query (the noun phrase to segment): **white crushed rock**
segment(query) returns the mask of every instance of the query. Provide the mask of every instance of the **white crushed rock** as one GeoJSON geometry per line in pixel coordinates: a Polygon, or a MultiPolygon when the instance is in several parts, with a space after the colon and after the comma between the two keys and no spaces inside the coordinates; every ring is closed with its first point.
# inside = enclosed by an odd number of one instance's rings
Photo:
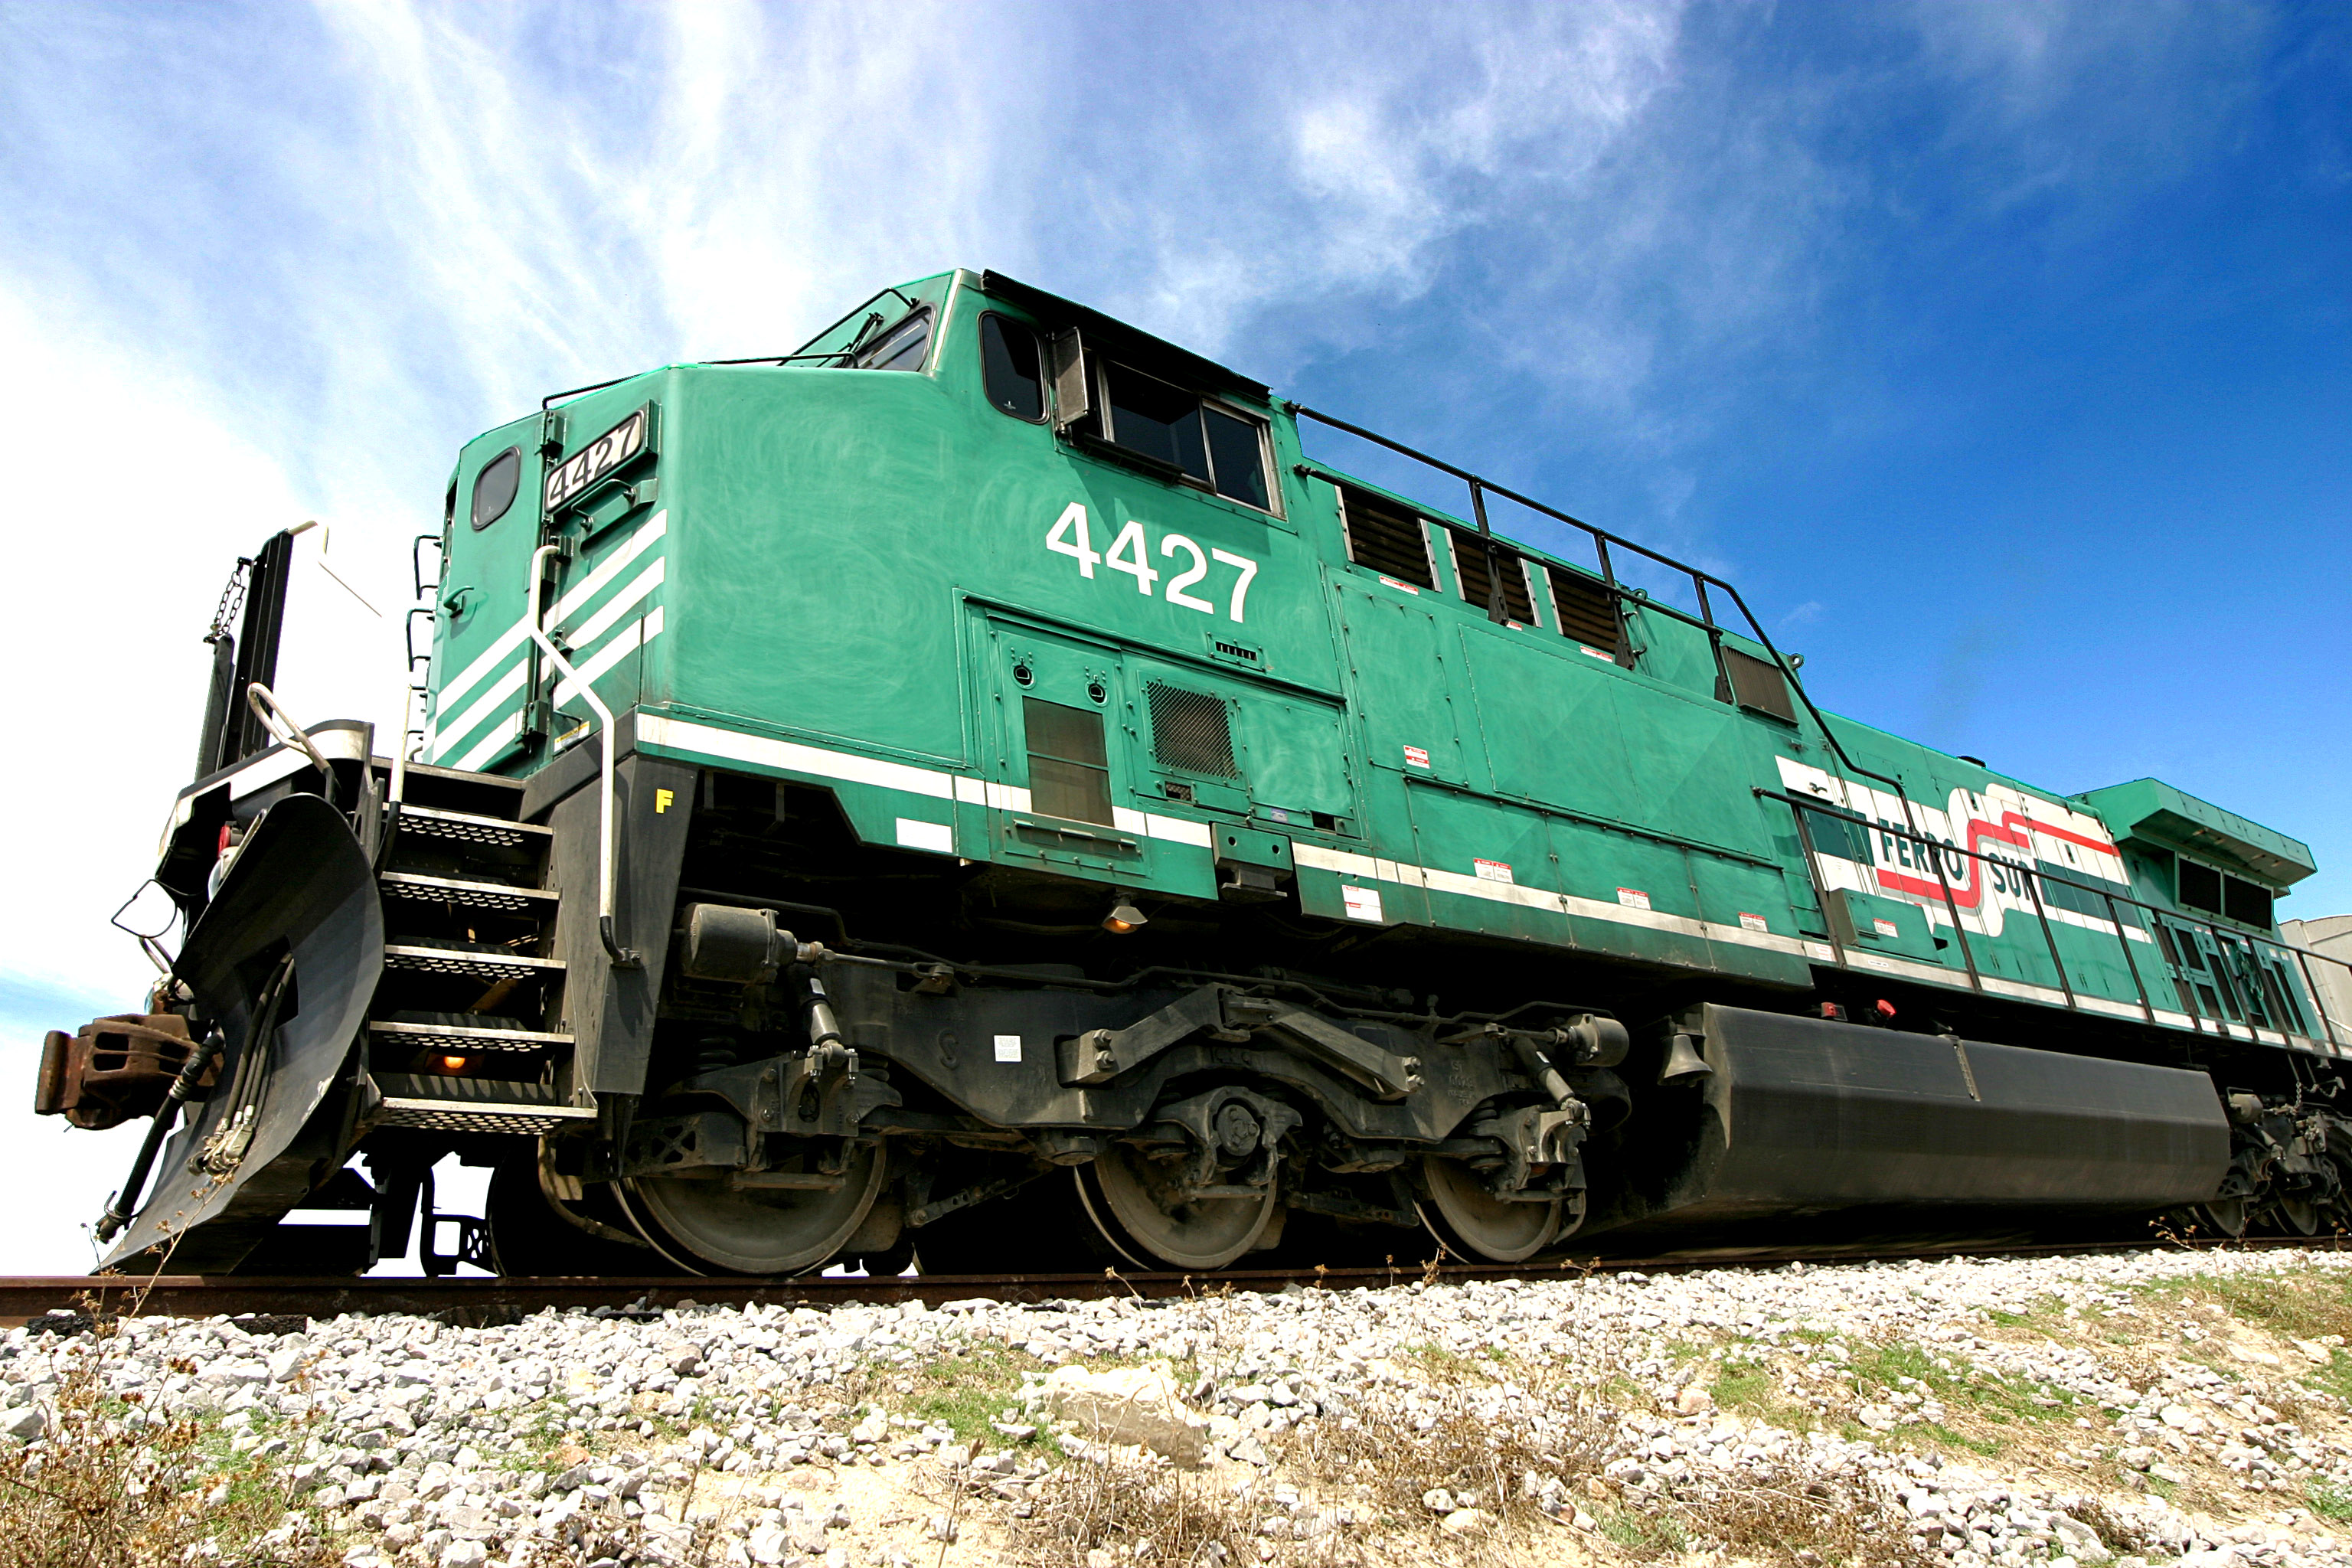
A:
{"type": "MultiPolygon", "coordinates": [[[[2352,1565],[2352,1540],[2315,1510],[2352,1516],[2352,1418],[2321,1374],[2352,1366],[2334,1345],[2277,1339],[2210,1310],[2177,1309],[2146,1294],[2192,1274],[2352,1278],[2352,1253],[2158,1253],[1737,1269],[1136,1301],[541,1313],[513,1325],[464,1330],[415,1316],[340,1317],[300,1333],[251,1336],[225,1320],[136,1319],[116,1339],[14,1330],[0,1337],[0,1434],[38,1443],[65,1356],[98,1352],[114,1394],[141,1393],[131,1421],[197,1415],[218,1424],[239,1461],[278,1465],[300,1504],[282,1539],[322,1531],[347,1563],[471,1568],[532,1563],[686,1562],[715,1531],[713,1563],[749,1564],[931,1563],[978,1510],[1025,1510],[1051,1457],[1032,1440],[1094,1388],[1125,1385],[1045,1369],[1165,1362],[1168,1371],[1129,1380],[1158,1407],[1164,1442],[1140,1426],[1110,1436],[1147,1443],[1225,1477],[1243,1504],[1265,1511],[1262,1561],[1370,1521],[1285,1481],[1283,1441],[1295,1428],[1352,1428],[1376,1415],[1432,1425],[1437,1411],[1461,1407],[1557,1447],[1565,1411],[1531,1392],[1586,1374],[1625,1380],[1600,1476],[1516,1478],[1523,1500],[1601,1560],[1630,1554],[1602,1518],[1701,1492],[1738,1489],[1746,1478],[1834,1483],[1908,1521],[1912,1540],[1955,1568],[2352,1565]],[[993,1437],[970,1443],[890,1406],[898,1383],[943,1357],[981,1348],[1025,1352],[1038,1368],[989,1415],[993,1437]],[[2011,1397],[2064,1410],[1994,1455],[1969,1452],[1944,1402],[1971,1376],[2007,1379],[2011,1397]],[[1906,1346],[1930,1377],[1861,1388],[1856,1359],[1906,1346]],[[2146,1544],[2120,1561],[2077,1516],[2094,1501],[2146,1544]],[[1769,1402],[1715,1409],[1716,1393],[1746,1373],[1769,1402]],[[941,1464],[961,1467],[978,1499],[959,1519],[941,1464]]],[[[1455,1536],[1491,1532],[1498,1524],[1492,1489],[1478,1497],[1430,1489],[1419,1521],[1455,1536]]],[[[1102,1449],[1062,1415],[1063,1448],[1082,1456],[1102,1449]]]]}

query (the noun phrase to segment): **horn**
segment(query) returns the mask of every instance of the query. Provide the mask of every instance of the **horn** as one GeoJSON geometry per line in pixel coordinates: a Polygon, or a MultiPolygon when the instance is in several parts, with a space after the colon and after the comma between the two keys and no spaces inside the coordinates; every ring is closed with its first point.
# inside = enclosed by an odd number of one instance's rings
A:
{"type": "Polygon", "coordinates": [[[1695,1037],[1689,1034],[1676,1033],[1672,1037],[1669,1054],[1660,1072],[1658,1081],[1663,1085],[1711,1077],[1715,1071],[1700,1054],[1695,1037]]]}

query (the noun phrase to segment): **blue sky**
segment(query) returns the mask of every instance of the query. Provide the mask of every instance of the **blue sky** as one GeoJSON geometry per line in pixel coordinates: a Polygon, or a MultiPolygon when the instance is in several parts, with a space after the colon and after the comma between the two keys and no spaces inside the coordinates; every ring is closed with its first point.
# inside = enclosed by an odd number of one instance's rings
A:
{"type": "Polygon", "coordinates": [[[301,577],[280,688],[298,714],[394,715],[409,537],[431,528],[457,445],[558,388],[670,360],[782,350],[886,279],[991,266],[1099,307],[1738,581],[1826,705],[2065,792],[2151,773],[2314,844],[2324,868],[2282,912],[2352,910],[2346,686],[2352,512],[2352,13],[2340,6],[2196,3],[1078,7],[935,5],[0,5],[0,345],[7,353],[20,652],[30,678],[1,781],[15,894],[0,910],[0,1065],[29,1074],[33,1024],[133,1002],[144,964],[104,919],[145,871],[154,828],[194,746],[204,624],[231,556],[303,517],[365,607],[317,572],[301,577]]]}

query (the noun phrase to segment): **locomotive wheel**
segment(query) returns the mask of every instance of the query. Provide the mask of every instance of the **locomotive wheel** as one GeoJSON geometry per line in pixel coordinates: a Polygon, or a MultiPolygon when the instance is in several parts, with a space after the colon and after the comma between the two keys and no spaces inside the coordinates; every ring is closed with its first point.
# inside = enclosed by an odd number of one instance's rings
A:
{"type": "MultiPolygon", "coordinates": [[[[484,1207],[493,1256],[501,1275],[542,1276],[634,1276],[670,1274],[677,1266],[648,1247],[592,1235],[561,1215],[542,1189],[534,1162],[511,1160],[493,1171],[484,1207]]],[[[592,1215],[625,1234],[629,1224],[601,1189],[592,1189],[592,1197],[583,1205],[592,1215]]]]}
{"type": "Polygon", "coordinates": [[[1077,1192],[1089,1217],[1107,1241],[1139,1268],[1202,1271],[1223,1268],[1251,1249],[1267,1229],[1279,1209],[1273,1182],[1268,1181],[1262,1196],[1177,1200],[1174,1190],[1182,1167],[1153,1162],[1126,1144],[1114,1143],[1092,1163],[1074,1169],[1077,1192]]]}
{"type": "Polygon", "coordinates": [[[1433,1155],[1424,1157],[1422,1167],[1428,1196],[1416,1204],[1424,1223],[1440,1242],[1460,1254],[1499,1263],[1515,1263],[1531,1257],[1559,1237],[1563,1227],[1563,1203],[1556,1198],[1547,1203],[1506,1202],[1494,1197],[1468,1167],[1454,1160],[1433,1155]]]}
{"type": "Polygon", "coordinates": [[[2242,1198],[2212,1199],[2198,1206],[2198,1215],[2221,1234],[2232,1237],[2245,1235],[2250,1217],[2247,1202],[2242,1198]]]}
{"type": "Polygon", "coordinates": [[[856,1230],[883,1186],[887,1163],[876,1148],[856,1150],[839,1187],[830,1190],[732,1187],[722,1173],[704,1177],[674,1176],[633,1178],[614,1184],[634,1226],[658,1252],[692,1272],[770,1275],[797,1273],[829,1261],[856,1230]]]}
{"type": "Polygon", "coordinates": [[[2282,1229],[2293,1234],[2308,1237],[2317,1234],[2320,1225],[2318,1205],[2305,1199],[2281,1196],[2274,1208],[2282,1229]]]}

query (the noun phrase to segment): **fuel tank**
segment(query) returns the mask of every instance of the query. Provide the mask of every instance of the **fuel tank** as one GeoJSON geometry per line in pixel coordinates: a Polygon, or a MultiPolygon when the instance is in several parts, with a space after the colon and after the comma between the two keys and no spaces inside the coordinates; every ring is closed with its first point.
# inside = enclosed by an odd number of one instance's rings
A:
{"type": "Polygon", "coordinates": [[[1599,1192],[1586,1234],[1604,1228],[1637,1233],[1748,1228],[1748,1222],[1892,1210],[2079,1212],[2155,1211],[2211,1198],[2230,1162],[2227,1114],[2210,1079],[2202,1072],[1708,1005],[1689,1009],[1626,1070],[1641,1083],[1678,1068],[1681,1074],[1646,1089],[1641,1112],[1625,1128],[1612,1191],[1599,1192]]]}

